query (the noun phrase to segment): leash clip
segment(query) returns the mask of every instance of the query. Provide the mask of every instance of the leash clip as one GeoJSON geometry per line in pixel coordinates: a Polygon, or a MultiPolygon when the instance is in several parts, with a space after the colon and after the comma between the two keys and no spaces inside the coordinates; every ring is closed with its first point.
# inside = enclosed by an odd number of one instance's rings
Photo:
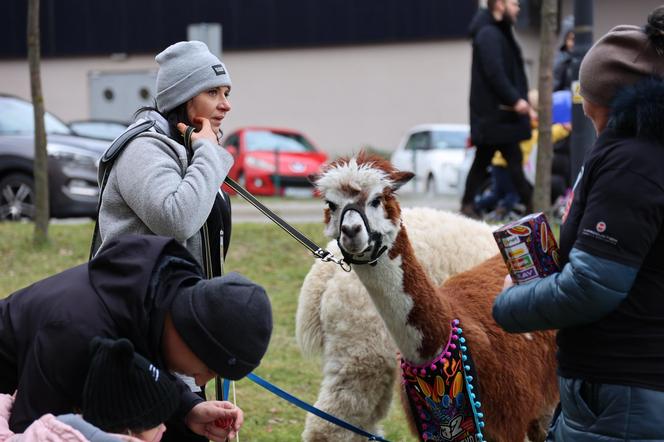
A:
{"type": "Polygon", "coordinates": [[[351,272],[351,265],[344,260],[343,258],[339,258],[335,257],[332,253],[326,250],[320,248],[313,253],[320,259],[324,262],[332,262],[338,265],[346,272],[351,272]]]}

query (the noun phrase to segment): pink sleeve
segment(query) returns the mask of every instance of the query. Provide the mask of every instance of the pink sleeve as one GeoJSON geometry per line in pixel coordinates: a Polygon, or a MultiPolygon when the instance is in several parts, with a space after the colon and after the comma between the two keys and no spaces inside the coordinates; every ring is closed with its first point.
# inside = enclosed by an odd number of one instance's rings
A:
{"type": "Polygon", "coordinates": [[[31,424],[22,435],[21,442],[41,442],[45,441],[54,442],[88,442],[86,438],[78,431],[70,426],[60,421],[51,414],[46,414],[31,424]]]}
{"type": "Polygon", "coordinates": [[[35,421],[21,434],[15,434],[9,428],[9,420],[14,400],[13,396],[6,394],[0,394],[0,442],[42,442],[46,441],[53,442],[88,442],[81,433],[70,426],[58,420],[51,414],[47,414],[35,421]]]}
{"type": "Polygon", "coordinates": [[[10,439],[14,434],[9,428],[9,420],[13,403],[13,396],[6,394],[0,394],[0,441],[4,442],[10,439]]]}

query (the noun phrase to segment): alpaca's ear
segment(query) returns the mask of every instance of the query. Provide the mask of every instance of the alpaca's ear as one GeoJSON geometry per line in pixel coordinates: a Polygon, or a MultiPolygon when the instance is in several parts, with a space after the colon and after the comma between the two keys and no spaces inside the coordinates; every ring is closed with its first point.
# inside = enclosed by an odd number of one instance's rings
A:
{"type": "Polygon", "coordinates": [[[307,178],[310,183],[315,186],[317,182],[321,177],[321,175],[316,173],[317,174],[311,174],[307,176],[307,178]]]}
{"type": "Polygon", "coordinates": [[[393,183],[391,187],[393,191],[397,190],[405,184],[409,182],[415,175],[414,173],[405,171],[400,171],[392,173],[390,177],[393,183]]]}

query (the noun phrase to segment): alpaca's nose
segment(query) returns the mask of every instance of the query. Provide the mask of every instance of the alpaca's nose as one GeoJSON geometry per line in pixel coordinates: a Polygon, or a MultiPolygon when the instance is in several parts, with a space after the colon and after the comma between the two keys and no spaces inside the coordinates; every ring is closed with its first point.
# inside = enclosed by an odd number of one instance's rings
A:
{"type": "Polygon", "coordinates": [[[361,226],[357,224],[351,226],[346,225],[342,225],[341,229],[342,233],[343,233],[350,239],[354,238],[360,231],[361,230],[361,226]]]}

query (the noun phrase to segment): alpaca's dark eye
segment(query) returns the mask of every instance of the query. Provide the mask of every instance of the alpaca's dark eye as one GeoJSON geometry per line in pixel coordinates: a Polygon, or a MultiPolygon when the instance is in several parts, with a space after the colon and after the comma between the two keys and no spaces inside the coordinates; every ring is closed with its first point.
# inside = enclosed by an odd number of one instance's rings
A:
{"type": "Polygon", "coordinates": [[[375,208],[376,208],[380,205],[381,201],[381,199],[382,198],[378,197],[371,201],[370,205],[375,208]]]}
{"type": "Polygon", "coordinates": [[[337,204],[334,203],[328,200],[326,202],[328,206],[328,207],[332,212],[336,211],[337,207],[338,207],[337,204]]]}

